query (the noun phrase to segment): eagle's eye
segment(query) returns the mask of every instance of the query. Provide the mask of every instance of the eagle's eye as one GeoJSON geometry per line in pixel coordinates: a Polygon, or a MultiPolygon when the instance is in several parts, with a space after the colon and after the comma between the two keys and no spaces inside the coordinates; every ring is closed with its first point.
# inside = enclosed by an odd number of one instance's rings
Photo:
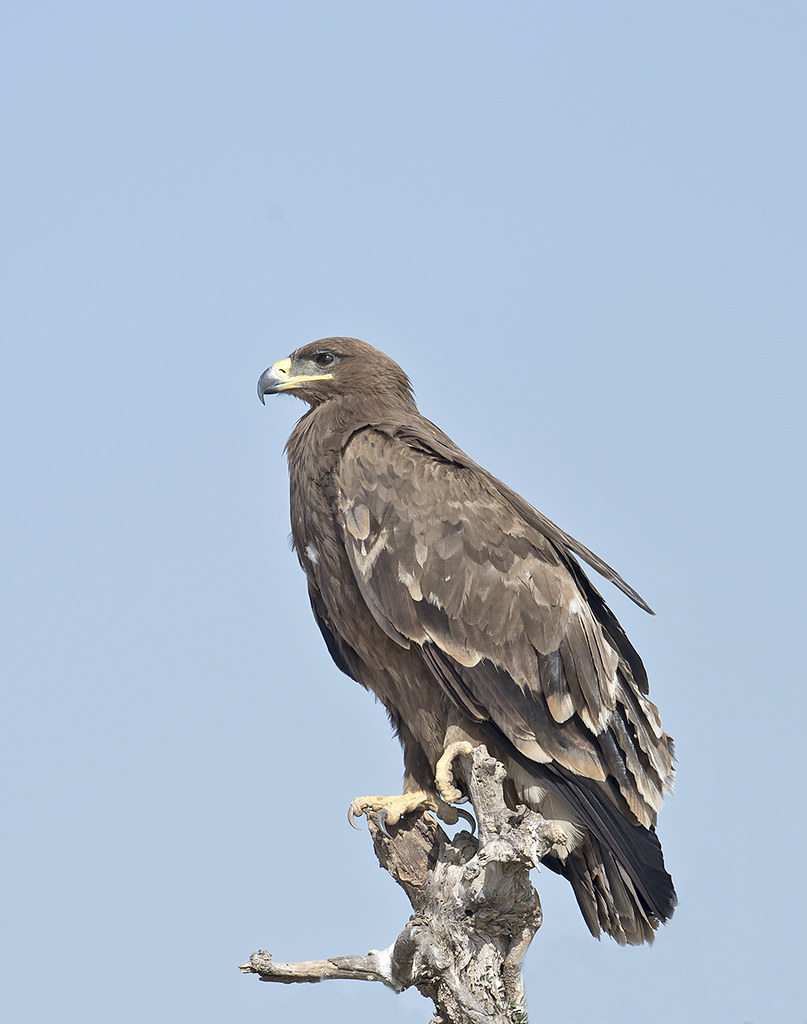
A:
{"type": "Polygon", "coordinates": [[[317,365],[322,366],[329,366],[333,364],[335,360],[334,354],[326,351],[327,352],[321,352],[315,355],[314,360],[317,365]]]}

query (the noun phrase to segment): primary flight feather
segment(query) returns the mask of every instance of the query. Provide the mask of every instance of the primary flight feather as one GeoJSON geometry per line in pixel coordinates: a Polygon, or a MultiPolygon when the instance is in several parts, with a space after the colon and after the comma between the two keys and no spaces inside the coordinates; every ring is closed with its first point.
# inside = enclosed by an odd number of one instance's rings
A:
{"type": "Polygon", "coordinates": [[[384,353],[354,338],[327,338],[302,347],[264,372],[258,384],[259,397],[287,391],[311,405],[288,440],[293,545],[307,577],[311,608],[337,667],[374,692],[385,707],[404,748],[404,796],[395,798],[358,798],[352,810],[382,806],[390,821],[422,805],[447,815],[435,777],[444,754],[457,742],[483,743],[507,767],[509,800],[528,805],[561,824],[564,837],[544,863],[569,879],[588,927],[596,937],[602,929],[621,943],[652,941],[654,930],[671,916],[677,900],[653,826],[673,777],[673,745],[649,699],[645,668],[617,620],[579,565],[579,557],[649,611],[647,604],[610,567],[477,464],[417,410],[407,374],[384,353]]]}

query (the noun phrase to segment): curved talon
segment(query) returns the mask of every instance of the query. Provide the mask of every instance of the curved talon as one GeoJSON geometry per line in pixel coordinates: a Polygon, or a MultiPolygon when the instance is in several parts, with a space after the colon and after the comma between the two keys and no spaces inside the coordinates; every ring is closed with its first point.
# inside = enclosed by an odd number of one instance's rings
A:
{"type": "MultiPolygon", "coordinates": [[[[348,821],[356,829],[355,818],[365,814],[370,819],[370,813],[374,812],[373,820],[385,835],[391,839],[387,826],[396,825],[404,815],[429,808],[435,810],[443,816],[445,808],[435,796],[423,789],[394,796],[369,795],[357,797],[349,804],[348,821]]],[[[455,823],[457,819],[453,816],[445,819],[450,823],[455,823]]]]}
{"type": "Polygon", "coordinates": [[[471,813],[461,808],[455,806],[454,809],[458,815],[464,819],[470,824],[471,830],[471,835],[475,834],[476,828],[476,823],[475,819],[471,813]]]}
{"type": "MultiPolygon", "coordinates": [[[[357,825],[355,821],[356,813],[352,804],[348,808],[347,816],[349,824],[355,829],[359,831],[363,830],[361,826],[357,825]]],[[[365,813],[362,810],[361,814],[365,813]]]]}

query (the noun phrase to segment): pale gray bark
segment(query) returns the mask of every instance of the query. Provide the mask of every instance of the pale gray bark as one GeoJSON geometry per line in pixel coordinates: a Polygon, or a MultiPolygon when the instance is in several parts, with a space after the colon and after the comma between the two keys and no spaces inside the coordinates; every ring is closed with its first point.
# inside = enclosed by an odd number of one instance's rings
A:
{"type": "Polygon", "coordinates": [[[420,813],[405,817],[385,835],[371,817],[370,828],[378,861],[404,889],[415,911],[394,943],[387,949],[366,954],[294,963],[275,963],[264,950],[252,955],[241,971],[259,975],[261,980],[288,983],[343,978],[383,982],[398,992],[414,985],[435,1004],[434,1024],[517,1024],[527,1021],[521,966],[524,955],[542,920],[540,902],[528,876],[554,844],[566,841],[559,827],[529,809],[510,810],[505,804],[502,787],[506,775],[504,767],[480,747],[457,758],[456,769],[464,778],[478,824],[478,838],[463,830],[450,840],[431,815],[420,813]]]}

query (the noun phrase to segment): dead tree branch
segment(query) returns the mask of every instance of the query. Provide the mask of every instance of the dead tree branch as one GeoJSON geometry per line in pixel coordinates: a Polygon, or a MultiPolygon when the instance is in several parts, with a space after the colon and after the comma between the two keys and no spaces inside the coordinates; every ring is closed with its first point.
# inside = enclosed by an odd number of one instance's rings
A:
{"type": "Polygon", "coordinates": [[[378,861],[404,889],[415,912],[393,944],[385,950],[373,950],[365,956],[349,956],[294,963],[275,963],[264,950],[253,954],[240,970],[258,975],[260,980],[286,983],[319,981],[334,978],[380,981],[399,992],[413,985],[436,1004],[435,1022],[442,1024],[522,1024],[527,1020],[521,966],[528,947],[543,918],[539,900],[528,875],[554,844],[564,843],[566,838],[557,825],[522,807],[514,812],[505,805],[503,786],[506,770],[481,746],[457,757],[455,768],[463,778],[478,821],[478,838],[463,830],[451,840],[429,814],[410,815],[385,834],[371,817],[370,828],[378,861]]]}

